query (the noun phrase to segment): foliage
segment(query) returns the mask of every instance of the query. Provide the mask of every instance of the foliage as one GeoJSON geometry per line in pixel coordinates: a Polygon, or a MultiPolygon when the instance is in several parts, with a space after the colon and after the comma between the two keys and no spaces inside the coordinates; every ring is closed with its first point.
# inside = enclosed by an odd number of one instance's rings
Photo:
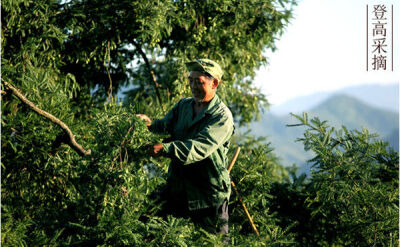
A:
{"type": "MultiPolygon", "coordinates": [[[[232,211],[230,215],[230,221],[239,223],[232,226],[233,230],[239,233],[237,236],[243,236],[243,233],[248,238],[247,234],[254,233],[238,198],[243,196],[243,201],[248,209],[260,233],[261,243],[266,243],[268,247],[275,244],[293,244],[293,235],[287,233],[287,229],[277,226],[277,220],[274,214],[270,212],[268,205],[270,199],[274,196],[270,194],[272,183],[280,183],[288,179],[288,175],[287,170],[280,165],[269,144],[262,144],[262,139],[255,139],[246,135],[236,137],[241,148],[241,151],[236,163],[232,170],[231,176],[238,189],[239,194],[232,193],[231,202],[232,211]]],[[[260,244],[257,238],[252,238],[252,241],[247,243],[252,246],[260,244]]]]}
{"type": "MultiPolygon", "coordinates": [[[[96,155],[82,158],[75,153],[67,146],[61,146],[39,164],[29,164],[18,162],[27,154],[32,156],[39,151],[36,148],[8,156],[10,150],[6,149],[4,159],[14,166],[5,165],[3,169],[2,190],[3,214],[2,243],[6,246],[13,246],[17,240],[29,246],[46,245],[92,245],[123,246],[138,245],[142,246],[162,244],[169,246],[191,246],[205,243],[211,246],[222,245],[223,238],[196,228],[189,220],[170,217],[163,219],[157,216],[158,207],[150,195],[165,183],[167,160],[149,158],[145,151],[146,144],[157,142],[159,137],[152,135],[146,128],[143,122],[134,117],[135,109],[128,110],[111,102],[100,109],[95,109],[89,114],[93,117],[84,124],[88,127],[82,135],[86,145],[96,155]]],[[[259,197],[259,193],[267,189],[271,181],[266,178],[281,177],[274,174],[274,169],[283,169],[273,162],[273,156],[268,160],[264,153],[266,147],[259,146],[253,151],[245,147],[243,152],[256,157],[254,168],[246,167],[245,158],[240,158],[237,168],[238,185],[243,193],[247,192],[244,188],[257,188],[247,195],[249,210],[257,212],[254,216],[261,230],[265,230],[262,235],[263,241],[267,243],[288,242],[287,237],[282,229],[274,225],[272,217],[264,214],[268,209],[261,210],[264,199],[259,197]],[[262,168],[267,162],[271,163],[268,169],[262,168]],[[244,174],[239,175],[243,167],[247,170],[244,174]]],[[[231,210],[231,242],[236,245],[244,245],[259,241],[247,226],[248,223],[235,197],[232,197],[231,210]]],[[[48,133],[42,138],[50,138],[48,133]]]]}
{"type": "Polygon", "coordinates": [[[303,138],[297,139],[303,142],[305,150],[311,150],[315,153],[315,157],[309,161],[313,163],[310,180],[304,180],[304,176],[297,177],[292,173],[292,181],[284,184],[276,184],[274,190],[275,198],[271,208],[281,214],[281,225],[284,226],[296,222],[300,226],[294,228],[297,241],[303,245],[316,245],[387,246],[395,246],[398,234],[398,178],[399,162],[398,153],[365,129],[350,131],[343,126],[339,131],[328,125],[326,121],[320,121],[317,117],[308,121],[308,116],[305,112],[303,117],[293,115],[301,122],[291,126],[303,126],[307,127],[303,138]]]}
{"type": "Polygon", "coordinates": [[[18,53],[26,48],[47,54],[40,54],[50,66],[57,67],[66,75],[72,74],[81,88],[74,97],[74,101],[80,105],[82,114],[95,102],[102,104],[111,92],[110,83],[114,97],[123,88],[130,88],[127,101],[141,103],[142,111],[151,115],[160,114],[156,109],[162,107],[156,102],[161,101],[165,110],[183,96],[189,96],[189,88],[185,74],[186,70],[184,63],[199,57],[207,57],[219,62],[225,72],[220,88],[220,95],[228,104],[237,118],[242,122],[249,122],[267,103],[266,97],[252,84],[255,70],[268,62],[262,53],[265,48],[276,49],[274,44],[291,17],[291,7],[295,4],[293,0],[204,1],[126,1],[114,0],[105,2],[100,0],[64,1],[60,3],[54,0],[28,1],[6,0],[3,4],[3,44],[4,58],[12,65],[28,63],[18,53]],[[157,82],[153,82],[151,71],[155,74],[157,82]],[[91,91],[96,98],[86,97],[91,91]],[[18,56],[20,60],[10,59],[18,56]]]}

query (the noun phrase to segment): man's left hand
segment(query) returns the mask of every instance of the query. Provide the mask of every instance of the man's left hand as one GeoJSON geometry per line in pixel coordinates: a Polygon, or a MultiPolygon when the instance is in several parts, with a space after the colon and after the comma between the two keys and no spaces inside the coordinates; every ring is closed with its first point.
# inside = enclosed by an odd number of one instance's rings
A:
{"type": "Polygon", "coordinates": [[[151,156],[157,157],[162,156],[163,152],[163,145],[159,143],[152,145],[150,145],[147,151],[151,156]]]}

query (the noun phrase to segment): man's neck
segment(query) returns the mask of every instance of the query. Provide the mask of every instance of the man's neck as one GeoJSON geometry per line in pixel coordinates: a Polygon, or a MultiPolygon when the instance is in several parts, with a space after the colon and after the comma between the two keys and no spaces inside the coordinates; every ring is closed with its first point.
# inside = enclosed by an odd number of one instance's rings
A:
{"type": "Polygon", "coordinates": [[[195,100],[195,107],[198,108],[203,108],[207,107],[212,100],[215,96],[214,94],[213,96],[208,99],[207,99],[200,101],[195,100]]]}
{"type": "Polygon", "coordinates": [[[194,109],[195,115],[196,115],[202,111],[203,109],[207,107],[214,97],[213,97],[207,101],[199,101],[195,100],[194,103],[194,109]]]}

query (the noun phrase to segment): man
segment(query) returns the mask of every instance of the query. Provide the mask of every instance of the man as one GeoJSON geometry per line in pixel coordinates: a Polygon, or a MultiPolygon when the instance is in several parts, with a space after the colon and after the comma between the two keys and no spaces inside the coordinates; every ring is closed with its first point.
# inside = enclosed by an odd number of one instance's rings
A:
{"type": "Polygon", "coordinates": [[[230,138],[234,131],[233,117],[230,111],[216,94],[223,72],[217,63],[208,59],[197,59],[186,64],[190,72],[188,79],[193,97],[180,100],[166,115],[163,119],[153,121],[145,115],[141,114],[136,115],[146,122],[150,131],[157,133],[167,133],[171,135],[170,142],[154,144],[149,148],[149,153],[154,156],[165,156],[171,158],[171,162],[168,172],[167,187],[164,194],[166,198],[168,212],[178,216],[189,216],[195,222],[206,228],[211,228],[211,222],[216,223],[211,230],[225,234],[228,232],[228,202],[231,191],[229,174],[226,168],[228,163],[227,155],[230,138]]]}

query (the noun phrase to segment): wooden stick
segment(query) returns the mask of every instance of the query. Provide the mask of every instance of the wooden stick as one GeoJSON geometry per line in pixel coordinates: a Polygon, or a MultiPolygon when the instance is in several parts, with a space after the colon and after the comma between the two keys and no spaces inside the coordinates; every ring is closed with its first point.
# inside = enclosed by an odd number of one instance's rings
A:
{"type": "Polygon", "coordinates": [[[240,151],[240,147],[238,146],[236,149],[231,161],[229,165],[227,170],[229,171],[227,172],[230,172],[234,164],[235,163],[240,151]]]}
{"type": "Polygon", "coordinates": [[[239,199],[248,219],[249,220],[254,231],[257,235],[260,241],[261,241],[261,239],[258,231],[250,214],[249,213],[247,208],[242,200],[242,198],[240,196],[236,186],[234,182],[232,181],[231,180],[231,184],[235,191],[235,192],[239,197],[239,199]]]}
{"type": "MultiPolygon", "coordinates": [[[[248,210],[243,201],[234,182],[232,181],[231,180],[231,184],[235,191],[235,192],[238,196],[242,206],[245,212],[247,217],[249,220],[254,231],[257,235],[260,241],[261,241],[261,239],[258,231],[251,216],[248,211],[248,210]]],[[[227,170],[230,172],[234,165],[236,161],[240,151],[240,147],[237,147],[230,163],[227,170]]]]}
{"type": "Polygon", "coordinates": [[[33,111],[42,116],[48,119],[62,128],[68,137],[68,142],[67,144],[73,148],[78,154],[82,156],[91,154],[91,150],[86,150],[79,144],[75,141],[75,137],[72,132],[66,124],[57,118],[53,115],[39,108],[33,103],[30,101],[21,93],[14,87],[9,83],[4,80],[3,81],[3,82],[6,88],[10,90],[15,96],[25,104],[29,106],[33,111]]]}

